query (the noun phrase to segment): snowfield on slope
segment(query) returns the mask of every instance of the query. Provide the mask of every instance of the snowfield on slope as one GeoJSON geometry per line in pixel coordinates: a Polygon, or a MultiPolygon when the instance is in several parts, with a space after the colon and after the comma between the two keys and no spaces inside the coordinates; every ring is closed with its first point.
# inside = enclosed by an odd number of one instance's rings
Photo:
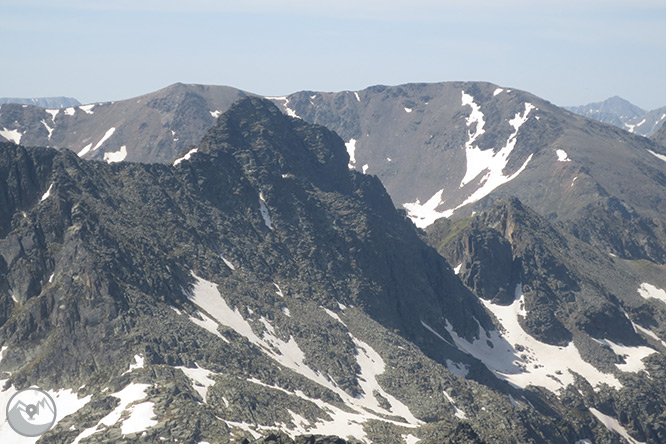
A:
{"type": "Polygon", "coordinates": [[[472,108],[470,114],[466,119],[467,126],[475,130],[468,129],[467,134],[468,139],[464,146],[466,161],[466,168],[465,173],[459,185],[460,190],[470,189],[462,204],[440,211],[436,210],[445,203],[444,189],[439,190],[422,205],[419,199],[414,202],[403,203],[403,207],[407,210],[409,216],[417,227],[425,228],[433,223],[438,219],[451,216],[454,212],[464,206],[478,201],[487,196],[500,186],[513,180],[524,171],[534,155],[530,154],[518,170],[508,176],[503,173],[509,162],[509,157],[516,145],[519,130],[527,121],[532,111],[538,109],[530,103],[524,103],[525,108],[522,113],[517,113],[508,123],[513,129],[504,146],[497,151],[493,149],[480,149],[475,143],[479,137],[485,133],[485,119],[480,107],[471,95],[462,91],[462,106],[468,106],[472,108]]]}
{"type": "Polygon", "coordinates": [[[480,338],[470,342],[458,335],[447,320],[447,329],[458,348],[480,360],[499,377],[520,388],[525,388],[530,385],[543,387],[555,393],[575,381],[572,372],[578,373],[594,386],[605,383],[614,388],[623,387],[614,375],[603,373],[590,364],[583,360],[578,350],[572,342],[565,347],[551,345],[540,342],[527,333],[519,323],[519,318],[527,315],[524,306],[524,298],[521,285],[517,285],[515,291],[515,300],[511,305],[503,306],[481,300],[485,307],[496,316],[504,333],[495,330],[487,332],[479,326],[480,338]]]}
{"type": "MultiPolygon", "coordinates": [[[[416,427],[422,424],[411,412],[406,405],[383,389],[376,378],[385,371],[386,365],[380,355],[368,344],[350,335],[356,347],[356,359],[360,369],[357,380],[363,394],[354,398],[340,388],[329,378],[311,369],[305,362],[305,355],[292,336],[287,342],[278,337],[272,324],[263,316],[258,319],[265,327],[262,334],[255,333],[250,324],[242,315],[237,307],[232,309],[221,295],[215,283],[203,279],[192,273],[195,283],[191,293],[187,294],[190,300],[218,324],[229,328],[248,340],[275,361],[314,382],[336,393],[354,413],[346,412],[320,400],[307,398],[326,410],[333,417],[333,421],[319,421],[313,425],[305,421],[294,421],[300,428],[308,433],[324,433],[339,434],[341,430],[349,430],[349,427],[359,427],[359,431],[363,430],[362,424],[371,419],[387,422],[405,427],[416,427]],[[377,393],[391,404],[391,408],[382,407],[375,395],[377,393]],[[396,419],[401,417],[404,421],[396,419]]],[[[193,369],[181,369],[193,380],[205,385],[203,378],[209,379],[211,374],[204,370],[199,372],[193,369]]],[[[285,431],[289,433],[295,432],[285,426],[285,431]]],[[[299,396],[298,392],[288,392],[293,395],[299,396]]],[[[277,389],[284,390],[277,387],[269,386],[277,389]]],[[[264,384],[259,381],[253,382],[264,384]]]]}

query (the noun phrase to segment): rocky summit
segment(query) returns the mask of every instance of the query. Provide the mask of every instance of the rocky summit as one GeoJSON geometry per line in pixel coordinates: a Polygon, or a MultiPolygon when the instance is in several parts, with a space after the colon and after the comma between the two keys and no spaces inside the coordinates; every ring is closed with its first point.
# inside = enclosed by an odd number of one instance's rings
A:
{"type": "Polygon", "coordinates": [[[577,114],[622,128],[632,133],[648,137],[650,137],[658,131],[663,125],[666,120],[666,107],[658,108],[650,111],[646,111],[617,96],[615,96],[601,102],[586,104],[588,105],[566,107],[566,109],[577,114]]]}
{"type": "MultiPolygon", "coordinates": [[[[221,115],[197,145],[184,147],[167,165],[85,160],[72,151],[0,143],[0,398],[4,403],[17,390],[36,385],[51,393],[59,409],[55,426],[37,441],[41,443],[161,442],[256,443],[657,443],[666,442],[666,287],[658,196],[661,166],[646,166],[657,143],[637,141],[634,168],[653,178],[644,200],[609,195],[598,204],[598,224],[581,224],[579,217],[548,216],[557,203],[545,202],[534,211],[517,198],[495,199],[453,218],[435,218],[424,232],[392,200],[378,177],[357,170],[349,142],[325,127],[285,114],[269,100],[244,96],[221,115]],[[644,233],[645,241],[624,245],[632,233],[644,233]],[[612,243],[603,221],[620,233],[612,243]]],[[[453,85],[448,94],[459,103],[449,113],[459,124],[449,130],[473,152],[482,135],[476,102],[509,93],[490,86],[453,85]]],[[[569,123],[552,121],[546,113],[528,124],[532,110],[517,98],[496,105],[516,114],[514,126],[547,124],[522,142],[499,120],[484,114],[505,140],[516,143],[515,174],[532,155],[528,141],[560,132],[569,123]]],[[[16,439],[0,409],[0,442],[16,439]]],[[[583,201],[562,214],[582,215],[593,202],[583,201]]],[[[423,103],[403,103],[406,115],[434,99],[422,94],[423,103]]],[[[595,134],[607,128],[577,120],[595,134]]],[[[365,97],[352,94],[344,100],[360,102],[365,97]]]]}

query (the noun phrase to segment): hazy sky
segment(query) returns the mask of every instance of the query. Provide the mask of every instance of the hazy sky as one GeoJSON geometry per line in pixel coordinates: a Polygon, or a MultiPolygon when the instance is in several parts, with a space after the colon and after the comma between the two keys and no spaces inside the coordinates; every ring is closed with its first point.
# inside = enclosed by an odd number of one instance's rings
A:
{"type": "Polygon", "coordinates": [[[85,103],[129,98],[156,90],[176,82],[227,85],[264,95],[282,95],[304,89],[328,91],[357,90],[373,85],[462,80],[482,80],[529,91],[558,105],[584,104],[618,95],[648,110],[666,105],[666,2],[654,0],[615,1],[569,0],[490,1],[486,0],[380,0],[248,0],[229,2],[221,0],[62,0],[0,0],[0,37],[4,51],[0,79],[0,97],[72,96],[85,103]]]}

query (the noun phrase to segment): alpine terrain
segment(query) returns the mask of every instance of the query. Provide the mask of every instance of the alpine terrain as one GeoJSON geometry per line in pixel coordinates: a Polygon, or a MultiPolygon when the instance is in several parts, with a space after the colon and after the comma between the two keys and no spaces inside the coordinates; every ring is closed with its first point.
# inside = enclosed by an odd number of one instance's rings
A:
{"type": "Polygon", "coordinates": [[[247,94],[234,88],[219,86],[185,85],[178,83],[150,94],[128,100],[62,107],[56,106],[52,108],[11,103],[0,105],[0,140],[7,140],[29,146],[45,146],[57,148],[69,148],[83,158],[103,160],[111,163],[123,161],[170,162],[178,152],[196,145],[223,111],[227,110],[234,101],[247,94]]]}
{"type": "MultiPolygon", "coordinates": [[[[21,388],[37,385],[50,392],[58,404],[58,422],[38,442],[485,443],[664,443],[666,436],[666,149],[656,134],[652,140],[563,110],[529,93],[480,82],[374,86],[358,92],[327,93],[306,91],[267,100],[231,88],[177,85],[141,98],[66,112],[10,104],[0,107],[0,125],[14,143],[0,143],[0,373],[3,402],[21,388]],[[45,114],[62,124],[58,149],[24,147],[44,144],[45,114]],[[177,134],[188,135],[187,145],[170,143],[177,134]],[[126,156],[108,157],[125,146],[126,156]],[[114,160],[158,161],[162,163],[132,163],[114,160]]],[[[17,438],[0,416],[0,442],[17,438]]]]}
{"type": "Polygon", "coordinates": [[[646,111],[619,97],[616,96],[600,102],[579,106],[565,107],[571,112],[622,128],[632,133],[638,134],[643,136],[650,137],[660,129],[666,121],[666,107],[662,107],[651,111],[646,111]]]}

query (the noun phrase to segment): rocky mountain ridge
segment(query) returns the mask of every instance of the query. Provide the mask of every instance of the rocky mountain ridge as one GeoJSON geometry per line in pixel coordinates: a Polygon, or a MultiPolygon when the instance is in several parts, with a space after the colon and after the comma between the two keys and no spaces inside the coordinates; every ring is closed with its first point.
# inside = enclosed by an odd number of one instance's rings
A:
{"type": "MultiPolygon", "coordinates": [[[[526,297],[526,329],[541,339],[530,318],[540,315],[537,297],[542,290],[558,305],[562,288],[574,288],[581,275],[562,269],[551,282],[546,272],[564,256],[558,245],[540,264],[540,238],[529,233],[548,222],[515,202],[477,215],[479,227],[505,225],[483,242],[450,259],[471,258],[455,270],[433,249],[425,245],[404,213],[396,210],[378,178],[351,171],[344,142],[326,128],[283,115],[273,104],[254,98],[244,98],[223,115],[196,148],[183,152],[176,165],[88,162],[71,152],[0,144],[1,238],[0,243],[0,321],[2,397],[33,383],[50,390],[63,409],[62,419],[39,442],[133,442],[190,441],[331,442],[332,438],[300,438],[313,433],[369,442],[614,442],[625,432],[633,440],[651,443],[664,441],[662,397],[650,395],[632,408],[626,400],[644,388],[648,394],[663,384],[661,338],[664,330],[661,301],[649,301],[651,319],[635,295],[628,317],[655,336],[631,332],[629,320],[619,332],[594,331],[597,310],[555,318],[569,331],[571,318],[583,333],[608,342],[594,345],[600,356],[584,358],[589,374],[549,374],[547,380],[568,382],[555,386],[501,376],[507,370],[483,361],[472,346],[495,347],[505,361],[532,353],[519,343],[506,353],[500,332],[508,326],[495,305],[521,293],[526,297]],[[508,256],[523,259],[524,269],[501,279],[472,274],[478,251],[504,251],[514,235],[508,256]],[[613,346],[618,339],[635,341],[626,347],[652,347],[641,368],[623,368],[613,346]]],[[[471,234],[452,228],[444,235],[468,245],[471,234]]],[[[626,285],[648,279],[648,271],[638,271],[626,285]]],[[[654,289],[665,284],[649,278],[654,289]]],[[[593,289],[606,301],[605,289],[593,289]]],[[[569,234],[565,242],[580,245],[569,234]]],[[[467,225],[468,218],[449,223],[467,225]]],[[[547,239],[560,239],[556,230],[547,239]]]]}
{"type": "Polygon", "coordinates": [[[0,106],[0,136],[7,140],[30,146],[46,146],[58,148],[68,148],[84,158],[102,160],[112,163],[123,161],[168,162],[178,153],[197,144],[222,112],[226,111],[233,102],[246,94],[234,88],[219,86],[187,85],[178,83],[161,90],[128,100],[46,109],[30,105],[6,104],[0,106]]]}

